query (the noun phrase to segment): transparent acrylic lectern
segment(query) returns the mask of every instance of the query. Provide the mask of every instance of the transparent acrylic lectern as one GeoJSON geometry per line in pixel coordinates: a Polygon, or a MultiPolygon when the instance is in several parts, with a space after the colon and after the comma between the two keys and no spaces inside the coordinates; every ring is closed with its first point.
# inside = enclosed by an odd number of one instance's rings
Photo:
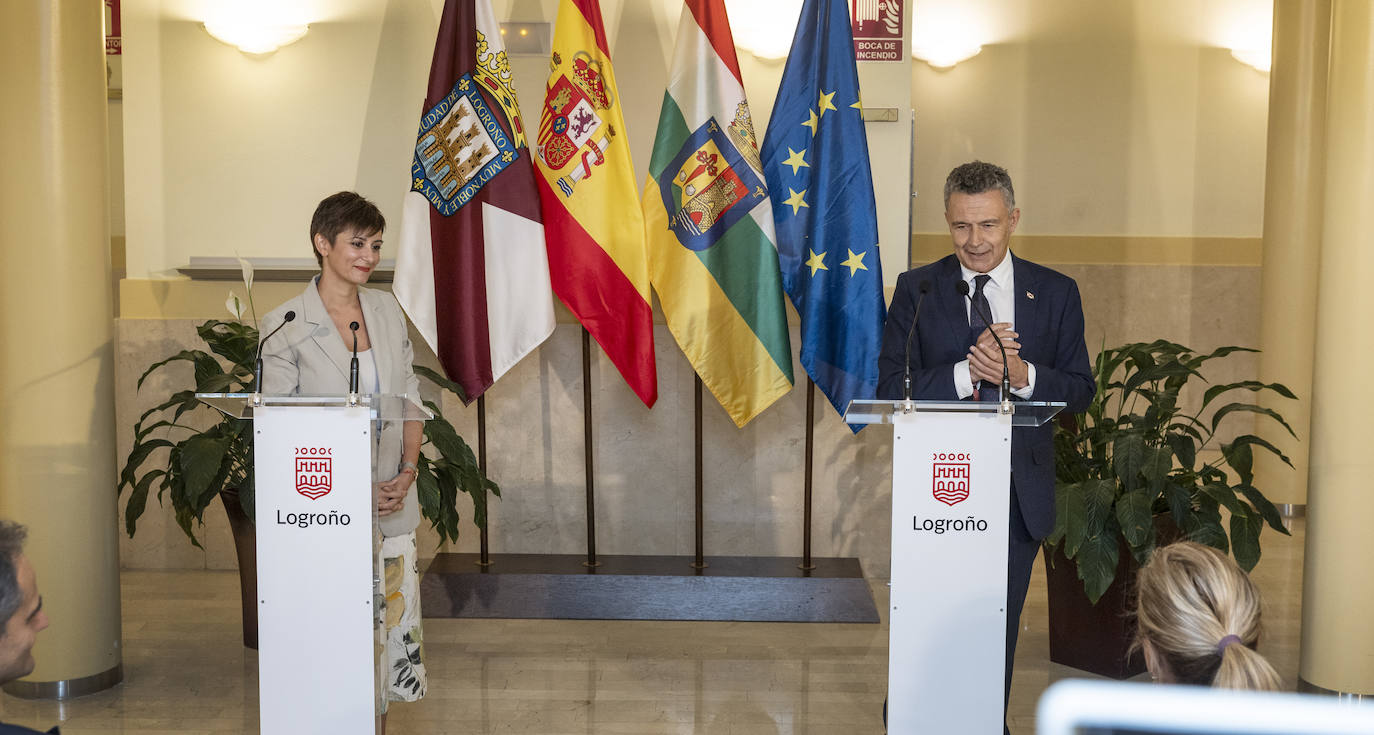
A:
{"type": "Polygon", "coordinates": [[[1003,731],[1007,563],[1012,428],[1044,425],[1064,407],[1065,403],[1022,402],[855,400],[843,418],[849,424],[889,424],[893,426],[892,509],[889,634],[888,734],[952,732],[992,735],[1003,731]]]}
{"type": "Polygon", "coordinates": [[[197,394],[198,399],[232,417],[253,421],[255,510],[258,588],[260,733],[317,733],[371,735],[385,683],[385,663],[377,655],[380,639],[380,571],[373,468],[376,461],[378,435],[386,422],[430,419],[432,414],[410,397],[397,395],[277,396],[242,394],[197,394]]]}

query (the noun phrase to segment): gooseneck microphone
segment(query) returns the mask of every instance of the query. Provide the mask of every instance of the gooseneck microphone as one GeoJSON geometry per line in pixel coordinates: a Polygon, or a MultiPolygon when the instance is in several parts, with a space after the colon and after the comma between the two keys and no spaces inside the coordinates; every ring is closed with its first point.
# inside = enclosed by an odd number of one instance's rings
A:
{"type": "Polygon", "coordinates": [[[924,299],[931,285],[929,280],[921,280],[918,287],[919,295],[912,321],[907,334],[905,346],[904,379],[904,401],[910,402],[911,398],[911,377],[910,364],[911,342],[924,299]]]}
{"type": "Polygon", "coordinates": [[[264,338],[260,340],[255,360],[254,377],[254,394],[260,394],[262,385],[264,368],[261,355],[265,343],[289,323],[293,321],[296,316],[295,311],[287,311],[283,316],[283,322],[274,329],[264,338]]]}
{"type": "Polygon", "coordinates": [[[1001,340],[992,329],[991,314],[984,314],[977,303],[969,293],[970,289],[968,282],[960,279],[956,287],[959,294],[968,300],[972,308],[979,318],[985,322],[985,330],[994,337],[994,342],[998,347],[1001,354],[1003,371],[1000,389],[1000,399],[1003,403],[1009,400],[1011,393],[1007,355],[1001,340]]]}
{"type": "Polygon", "coordinates": [[[350,384],[350,395],[356,395],[359,391],[359,363],[357,355],[358,343],[358,331],[361,325],[356,321],[352,321],[349,326],[353,336],[353,340],[352,357],[350,363],[350,374],[349,378],[350,384]]]}

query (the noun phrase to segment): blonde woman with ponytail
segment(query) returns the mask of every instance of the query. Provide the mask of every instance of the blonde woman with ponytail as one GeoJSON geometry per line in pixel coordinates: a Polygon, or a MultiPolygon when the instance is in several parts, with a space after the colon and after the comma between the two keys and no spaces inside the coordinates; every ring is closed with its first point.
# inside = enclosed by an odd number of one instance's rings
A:
{"type": "Polygon", "coordinates": [[[1136,645],[1143,649],[1147,666],[1155,681],[1250,690],[1279,691],[1282,681],[1266,659],[1254,650],[1260,631],[1261,604],[1257,588],[1231,558],[1213,548],[1187,541],[1158,548],[1138,574],[1137,631],[1136,645]]]}

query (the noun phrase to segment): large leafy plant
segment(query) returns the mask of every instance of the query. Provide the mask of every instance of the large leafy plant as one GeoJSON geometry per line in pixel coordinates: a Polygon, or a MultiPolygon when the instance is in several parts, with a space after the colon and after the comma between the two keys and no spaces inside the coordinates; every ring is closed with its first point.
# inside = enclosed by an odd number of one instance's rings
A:
{"type": "Polygon", "coordinates": [[[1048,555],[1058,547],[1075,562],[1087,596],[1095,604],[1115,578],[1122,541],[1137,563],[1144,563],[1158,540],[1154,517],[1168,513],[1184,537],[1231,553],[1243,569],[1251,570],[1260,559],[1259,535],[1264,524],[1287,535],[1276,507],[1254,486],[1253,461],[1255,449],[1272,453],[1291,467],[1292,463],[1273,443],[1255,434],[1243,434],[1222,442],[1220,431],[1229,416],[1251,414],[1294,435],[1293,430],[1278,412],[1248,401],[1217,402],[1238,392],[1270,393],[1291,399],[1296,397],[1284,385],[1250,380],[1207,386],[1195,411],[1179,402],[1184,387],[1207,382],[1200,372],[1206,362],[1234,353],[1257,351],[1232,345],[1201,355],[1179,344],[1161,340],[1150,343],[1133,343],[1101,351],[1094,365],[1097,393],[1086,413],[1071,417],[1072,428],[1061,425],[1055,436],[1056,474],[1056,526],[1045,542],[1048,555]]]}
{"type": "MultiPolygon", "coordinates": [[[[254,366],[259,333],[256,326],[244,322],[242,304],[231,292],[228,304],[234,320],[209,320],[197,327],[197,333],[208,349],[183,350],[148,367],[137,381],[139,391],[152,374],[171,364],[188,363],[193,367],[193,383],[171,393],[141,415],[134,427],[134,442],[120,475],[118,492],[129,491],[125,509],[125,529],[132,538],[150,495],[155,489],[159,503],[170,502],[178,525],[196,547],[195,526],[202,524],[205,510],[222,490],[235,489],[247,518],[254,518],[253,452],[251,422],[230,418],[196,399],[194,393],[250,392],[254,391],[254,366]]],[[[424,442],[419,460],[416,491],[421,512],[439,534],[441,541],[458,541],[460,519],[456,504],[458,492],[469,493],[474,503],[474,525],[483,529],[487,520],[486,492],[500,497],[500,488],[481,471],[472,451],[432,400],[423,403],[435,416],[424,424],[424,442]]],[[[442,388],[460,393],[457,386],[430,369],[415,365],[416,373],[442,388]]],[[[251,298],[252,270],[245,264],[244,278],[251,298]]]]}

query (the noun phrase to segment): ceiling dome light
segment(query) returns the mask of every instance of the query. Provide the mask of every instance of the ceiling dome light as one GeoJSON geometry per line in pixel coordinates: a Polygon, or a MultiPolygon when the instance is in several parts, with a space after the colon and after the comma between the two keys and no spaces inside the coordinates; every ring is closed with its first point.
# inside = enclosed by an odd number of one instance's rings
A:
{"type": "Polygon", "coordinates": [[[926,44],[913,45],[912,56],[917,59],[924,61],[932,67],[943,70],[950,68],[979,54],[982,49],[982,45],[955,42],[937,42],[926,44]]]}
{"type": "Polygon", "coordinates": [[[310,28],[300,13],[287,10],[276,4],[261,0],[239,0],[232,3],[221,3],[212,7],[202,25],[206,32],[219,41],[237,48],[243,53],[258,56],[267,55],[302,38],[310,28]]]}
{"type": "Polygon", "coordinates": [[[1245,49],[1241,48],[1231,49],[1231,55],[1237,60],[1263,73],[1270,73],[1272,63],[1270,47],[1245,49]]]}

